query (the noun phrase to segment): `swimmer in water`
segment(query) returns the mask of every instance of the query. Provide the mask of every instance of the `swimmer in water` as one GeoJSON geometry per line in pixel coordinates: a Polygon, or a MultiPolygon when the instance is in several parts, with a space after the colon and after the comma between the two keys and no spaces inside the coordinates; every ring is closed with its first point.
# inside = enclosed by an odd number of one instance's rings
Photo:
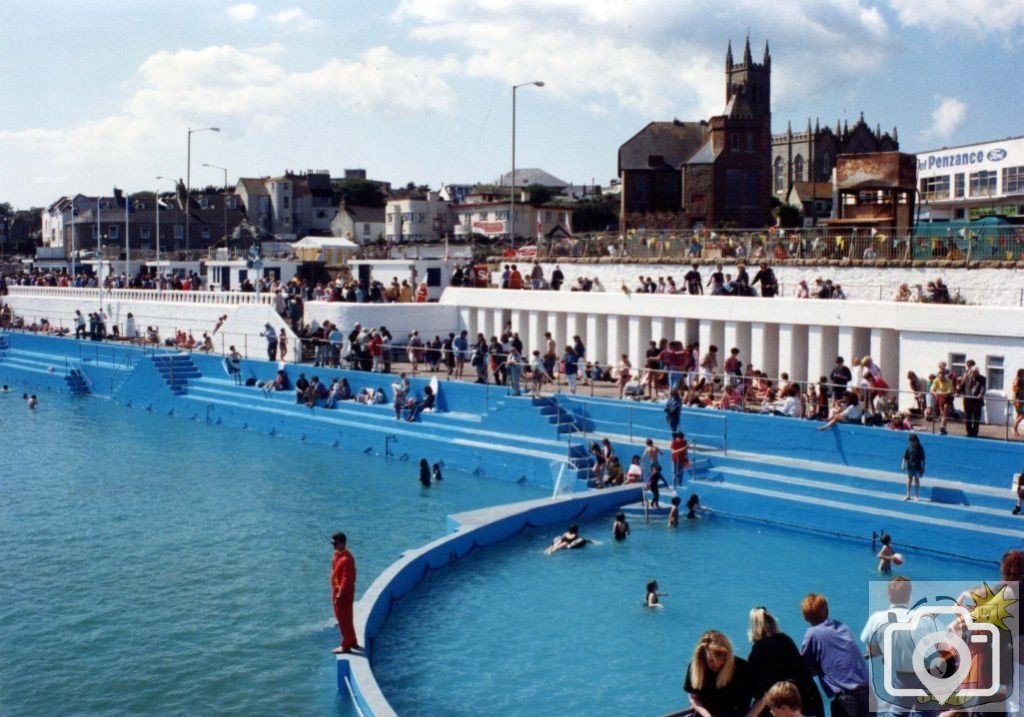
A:
{"type": "Polygon", "coordinates": [[[892,569],[893,557],[895,553],[891,545],[891,536],[886,533],[882,533],[880,540],[882,547],[876,557],[879,559],[878,567],[878,571],[884,574],[891,573],[892,569]]]}
{"type": "Polygon", "coordinates": [[[671,506],[668,517],[668,527],[677,527],[679,520],[679,507],[682,503],[680,496],[674,496],[671,500],[671,506]]]}
{"type": "Polygon", "coordinates": [[[687,501],[686,506],[688,510],[687,515],[687,519],[697,519],[697,511],[700,507],[700,503],[699,496],[694,493],[689,498],[687,501]]]}
{"type": "Polygon", "coordinates": [[[659,608],[663,607],[659,600],[660,596],[667,596],[667,593],[658,592],[658,583],[656,580],[652,580],[647,583],[646,590],[646,595],[645,606],[651,608],[659,608]]]}
{"type": "Polygon", "coordinates": [[[623,512],[619,512],[616,516],[612,531],[614,539],[617,541],[624,541],[630,532],[630,528],[623,512]]]}
{"type": "Polygon", "coordinates": [[[584,547],[590,541],[579,535],[578,526],[575,524],[571,524],[567,531],[553,540],[552,545],[548,547],[544,553],[549,554],[566,549],[575,549],[584,547]]]}
{"type": "Polygon", "coordinates": [[[432,467],[432,474],[434,482],[441,482],[443,478],[442,473],[441,467],[440,463],[434,463],[432,467]]]}
{"type": "Polygon", "coordinates": [[[37,395],[33,395],[25,397],[26,402],[29,409],[35,409],[38,403],[37,395]]]}
{"type": "Polygon", "coordinates": [[[430,487],[431,483],[431,476],[429,464],[427,460],[424,458],[420,460],[419,468],[420,470],[420,475],[419,479],[422,486],[425,487],[430,487]]]}

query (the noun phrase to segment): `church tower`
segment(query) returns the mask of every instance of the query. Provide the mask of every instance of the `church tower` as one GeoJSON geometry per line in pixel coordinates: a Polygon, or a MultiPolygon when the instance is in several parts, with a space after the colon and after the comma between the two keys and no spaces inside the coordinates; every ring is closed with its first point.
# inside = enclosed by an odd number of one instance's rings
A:
{"type": "Polygon", "coordinates": [[[726,114],[733,116],[741,115],[760,118],[771,118],[771,59],[769,46],[766,40],[762,64],[755,63],[752,59],[749,37],[747,37],[741,63],[734,63],[730,41],[726,56],[726,114]]]}

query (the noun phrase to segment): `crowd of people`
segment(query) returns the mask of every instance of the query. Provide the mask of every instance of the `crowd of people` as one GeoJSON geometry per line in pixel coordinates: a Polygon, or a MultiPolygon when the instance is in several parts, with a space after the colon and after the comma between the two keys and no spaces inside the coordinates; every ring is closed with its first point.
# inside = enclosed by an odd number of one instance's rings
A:
{"type": "MultiPolygon", "coordinates": [[[[971,648],[966,656],[952,646],[972,629],[965,621],[955,621],[947,627],[924,617],[913,624],[914,639],[884,641],[884,626],[894,621],[909,622],[914,615],[911,605],[913,582],[904,576],[894,576],[887,582],[888,606],[871,614],[859,635],[831,615],[827,596],[812,592],[802,599],[800,609],[807,626],[800,646],[781,630],[777,619],[764,607],[754,607],[749,614],[748,638],[751,645],[747,658],[738,657],[730,637],[715,629],[701,634],[685,673],[683,689],[688,694],[693,711],[701,717],[757,717],[767,708],[774,717],[799,715],[826,717],[825,705],[815,679],[829,701],[831,716],[864,717],[872,713],[869,696],[873,684],[885,715],[935,714],[944,717],[973,714],[970,708],[951,705],[934,712],[921,712],[906,704],[905,694],[916,695],[921,683],[916,674],[914,652],[920,638],[934,634],[950,636],[942,643],[951,647],[935,651],[945,660],[941,666],[929,664],[929,670],[942,668],[941,678],[957,669],[959,658],[984,659],[983,651],[971,648]],[[882,674],[888,670],[890,682],[872,678],[872,674],[882,674]]],[[[1003,590],[1011,600],[1019,597],[1017,584],[1024,576],[1024,550],[1009,550],[1001,560],[1001,582],[991,588],[996,592],[1003,590]]],[[[1020,697],[1006,676],[1016,674],[1013,668],[996,676],[996,696],[1005,702],[1006,714],[1020,714],[1020,697]]],[[[965,591],[955,602],[966,611],[977,607],[976,602],[986,591],[965,591]]]]}

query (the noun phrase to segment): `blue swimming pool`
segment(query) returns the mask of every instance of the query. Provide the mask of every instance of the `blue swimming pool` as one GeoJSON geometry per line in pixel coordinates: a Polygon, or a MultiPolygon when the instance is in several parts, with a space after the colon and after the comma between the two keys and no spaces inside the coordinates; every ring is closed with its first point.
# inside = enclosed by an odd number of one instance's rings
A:
{"type": "MultiPolygon", "coordinates": [[[[833,616],[850,625],[858,635],[868,613],[868,582],[878,577],[870,543],[847,542],[723,519],[699,520],[669,531],[662,522],[632,521],[633,535],[622,544],[610,540],[611,517],[582,525],[584,534],[600,542],[585,549],[547,556],[542,552],[560,529],[534,530],[499,546],[478,550],[446,570],[429,575],[419,589],[399,604],[374,646],[374,669],[382,688],[399,715],[582,715],[665,714],[686,704],[682,689],[683,672],[699,635],[711,627],[728,633],[740,655],[747,655],[746,620],[752,606],[766,605],[798,643],[805,629],[798,603],[809,591],[824,592],[830,599],[833,616]],[[645,582],[655,578],[666,593],[663,610],[643,608],[645,582]]],[[[904,573],[915,580],[998,578],[996,566],[909,554],[904,573]]]]}
{"type": "Polygon", "coordinates": [[[331,531],[346,529],[359,563],[359,593],[399,554],[443,534],[448,513],[542,496],[546,490],[480,478],[448,464],[443,485],[423,491],[418,484],[415,461],[390,460],[127,409],[107,401],[44,393],[38,410],[29,412],[17,393],[0,394],[0,467],[0,713],[7,715],[74,714],[355,714],[348,700],[334,691],[335,660],[329,649],[337,642],[327,591],[331,531]]]}

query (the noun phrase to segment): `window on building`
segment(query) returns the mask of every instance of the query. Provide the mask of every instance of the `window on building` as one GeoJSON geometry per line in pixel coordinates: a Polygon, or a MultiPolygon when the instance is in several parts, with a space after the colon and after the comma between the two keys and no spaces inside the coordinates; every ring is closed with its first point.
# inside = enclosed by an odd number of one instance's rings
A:
{"type": "Polygon", "coordinates": [[[201,209],[207,209],[211,207],[211,204],[209,199],[205,197],[201,197],[199,200],[199,205],[201,209]]]}
{"type": "Polygon", "coordinates": [[[237,199],[233,196],[228,197],[226,201],[228,209],[233,210],[237,209],[237,199]]]}
{"type": "Polygon", "coordinates": [[[793,163],[793,178],[795,182],[804,181],[804,161],[801,155],[797,155],[793,163]]]}
{"type": "Polygon", "coordinates": [[[982,170],[978,172],[970,174],[970,196],[993,196],[996,192],[997,172],[993,170],[982,170]]]}
{"type": "Polygon", "coordinates": [[[755,145],[754,136],[753,132],[746,132],[746,151],[751,152],[755,150],[755,145]]]}
{"type": "Polygon", "coordinates": [[[743,177],[741,171],[737,169],[727,169],[725,175],[726,184],[725,191],[725,207],[734,208],[740,205],[743,187],[742,186],[743,177]]]}
{"type": "Polygon", "coordinates": [[[928,200],[944,200],[949,198],[950,182],[950,175],[938,175],[940,176],[924,177],[920,178],[920,188],[923,199],[928,200]]]}
{"type": "Polygon", "coordinates": [[[108,230],[108,238],[111,240],[119,240],[119,226],[115,225],[109,225],[108,230]]]}
{"type": "Polygon", "coordinates": [[[211,237],[211,232],[210,227],[204,226],[201,231],[201,235],[202,239],[208,241],[211,237]]]}
{"type": "Polygon", "coordinates": [[[826,175],[830,174],[833,167],[832,164],[832,160],[829,152],[827,150],[822,153],[821,165],[823,170],[821,175],[826,175]]]}
{"type": "Polygon", "coordinates": [[[1014,167],[1007,167],[1002,170],[1002,175],[1003,194],[1020,193],[1024,193],[1024,166],[1018,166],[1014,167]]]}
{"type": "Polygon", "coordinates": [[[1003,356],[994,356],[990,355],[986,357],[986,367],[987,389],[995,391],[1000,391],[1004,390],[1005,384],[1005,379],[1004,368],[1005,364],[1003,356]]]}
{"type": "Polygon", "coordinates": [[[954,195],[956,198],[960,198],[964,197],[965,191],[965,177],[964,173],[958,173],[954,175],[954,195]]]}
{"type": "Polygon", "coordinates": [[[94,240],[98,238],[98,228],[95,224],[91,226],[91,235],[94,240]]]}
{"type": "Polygon", "coordinates": [[[142,225],[140,228],[140,238],[144,240],[149,240],[151,237],[151,229],[150,225],[142,225]]]}
{"type": "Polygon", "coordinates": [[[288,196],[284,196],[283,199],[283,208],[285,209],[289,209],[290,207],[290,199],[288,196]]]}
{"type": "Polygon", "coordinates": [[[648,160],[648,167],[661,167],[664,163],[664,159],[663,155],[649,155],[648,160]]]}
{"type": "Polygon", "coordinates": [[[734,132],[730,134],[730,145],[731,151],[739,151],[740,147],[740,137],[738,132],[734,132]]]}
{"type": "Polygon", "coordinates": [[[185,235],[184,225],[175,224],[174,229],[174,239],[183,239],[185,235]]]}
{"type": "Polygon", "coordinates": [[[777,157],[773,165],[774,187],[774,192],[779,193],[784,192],[785,188],[784,168],[784,164],[781,157],[777,157]]]}
{"type": "Polygon", "coordinates": [[[363,228],[363,232],[364,236],[369,236],[371,233],[371,225],[368,223],[364,223],[363,228]]]}
{"type": "Polygon", "coordinates": [[[949,353],[948,368],[955,373],[958,377],[962,377],[965,373],[967,356],[963,353],[949,353]]]}
{"type": "Polygon", "coordinates": [[[744,206],[753,207],[758,205],[759,193],[759,176],[757,171],[751,170],[747,170],[745,174],[745,181],[744,206]]]}

